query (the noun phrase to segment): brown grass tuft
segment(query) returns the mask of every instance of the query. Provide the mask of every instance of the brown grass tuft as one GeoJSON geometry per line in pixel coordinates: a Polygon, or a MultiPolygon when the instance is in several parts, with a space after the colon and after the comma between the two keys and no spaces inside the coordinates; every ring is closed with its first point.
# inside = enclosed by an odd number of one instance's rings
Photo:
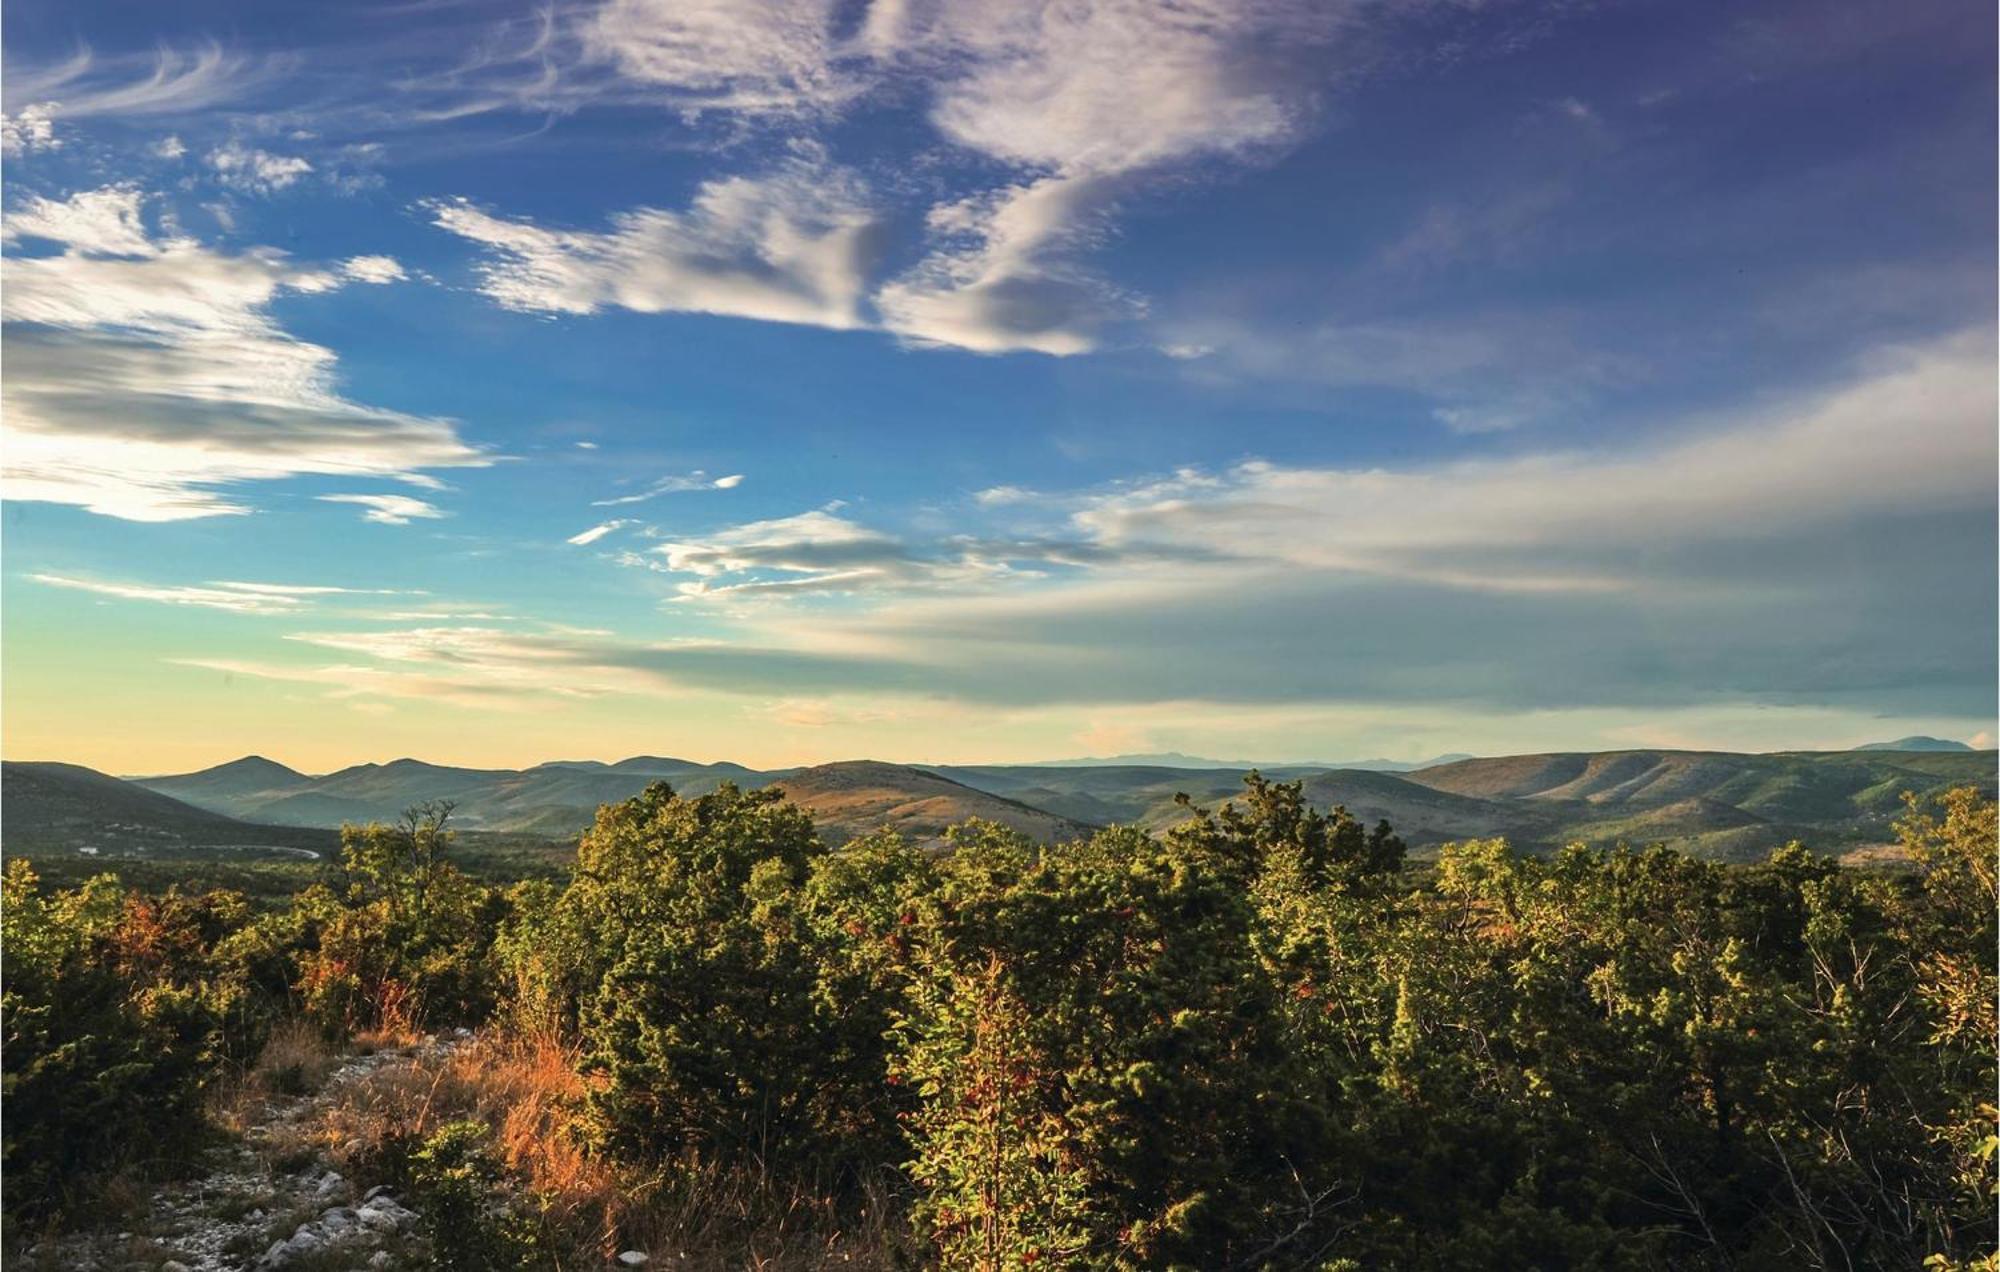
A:
{"type": "Polygon", "coordinates": [[[272,1098],[307,1094],[318,1087],[340,1059],[317,1028],[294,1017],[275,1026],[256,1062],[246,1072],[222,1079],[210,1093],[207,1107],[216,1124],[240,1134],[257,1120],[257,1115],[272,1098]]]}

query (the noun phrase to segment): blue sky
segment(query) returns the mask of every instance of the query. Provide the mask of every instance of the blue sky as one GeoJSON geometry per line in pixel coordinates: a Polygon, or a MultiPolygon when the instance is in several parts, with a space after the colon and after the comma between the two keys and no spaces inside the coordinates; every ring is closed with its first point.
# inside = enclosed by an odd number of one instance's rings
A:
{"type": "Polygon", "coordinates": [[[771,764],[854,756],[950,761],[1164,749],[1281,759],[1633,746],[1834,747],[1920,730],[1990,743],[1995,701],[1994,15],[1967,4],[974,3],[955,1],[37,5],[6,11],[5,745],[8,754],[155,771],[260,751],[311,768],[410,753],[469,764],[661,752],[771,764]]]}

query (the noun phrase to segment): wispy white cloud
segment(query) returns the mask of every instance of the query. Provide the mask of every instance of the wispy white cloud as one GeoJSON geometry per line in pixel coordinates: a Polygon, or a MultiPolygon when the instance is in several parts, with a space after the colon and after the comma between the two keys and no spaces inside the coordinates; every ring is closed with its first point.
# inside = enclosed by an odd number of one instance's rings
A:
{"type": "Polygon", "coordinates": [[[63,61],[37,66],[11,61],[0,94],[4,94],[4,109],[0,109],[0,154],[11,157],[60,148],[63,143],[56,126],[57,119],[164,116],[192,113],[231,99],[283,67],[284,59],[256,60],[228,53],[212,42],[184,49],[163,47],[148,55],[125,55],[103,58],[84,45],[63,61]]]}
{"type": "Polygon", "coordinates": [[[670,475],[657,480],[638,493],[593,501],[592,506],[600,507],[623,506],[644,502],[663,495],[708,490],[725,490],[737,488],[745,478],[742,474],[732,474],[711,478],[701,471],[683,475],[670,475]]]}
{"type": "Polygon", "coordinates": [[[1983,329],[1920,347],[1879,352],[1872,373],[1842,388],[1741,418],[1728,427],[1691,428],[1638,451],[1556,453],[1407,470],[1302,469],[1252,462],[1223,473],[1192,472],[1085,499],[1072,513],[1073,526],[1101,544],[1207,545],[1276,565],[1372,571],[1407,578],[1454,560],[1471,575],[1465,587],[1504,587],[1510,576],[1493,561],[1510,553],[1539,563],[1523,581],[1572,567],[1579,586],[1591,582],[1592,572],[1575,564],[1608,547],[1785,533],[1878,510],[1935,508],[1989,499],[1995,391],[1987,364],[1992,333],[1983,329]],[[1885,443],[1884,421],[1901,424],[1898,443],[1885,443]]]}
{"type": "Polygon", "coordinates": [[[1030,502],[1036,498],[1036,493],[1014,485],[1002,485],[984,489],[975,493],[975,501],[981,505],[995,507],[1030,502]]]}
{"type": "Polygon", "coordinates": [[[226,51],[218,44],[210,42],[186,48],[161,47],[152,53],[100,57],[87,46],[80,46],[67,60],[42,66],[15,66],[9,70],[4,88],[5,107],[11,112],[30,102],[48,103],[50,111],[63,117],[154,116],[189,113],[225,102],[287,67],[286,59],[256,59],[226,51]]]}
{"type": "Polygon", "coordinates": [[[7,498],[65,503],[132,520],[157,521],[249,512],[249,506],[221,492],[231,486],[304,474],[375,476],[424,483],[424,468],[485,465],[489,458],[461,440],[452,424],[350,402],[334,387],[335,354],[282,331],[266,311],[279,296],[327,291],[347,281],[339,272],[299,267],[273,248],[221,253],[189,238],[148,236],[143,225],[143,197],[134,189],[114,186],[60,202],[29,201],[26,216],[9,218],[10,239],[32,236],[62,244],[59,256],[7,257],[0,309],[5,325],[8,444],[0,462],[7,498]]]}
{"type": "Polygon", "coordinates": [[[677,587],[682,600],[703,601],[986,589],[997,583],[1044,578],[1052,569],[1108,564],[1114,556],[1129,560],[1214,560],[1214,553],[1202,547],[1161,548],[1137,544],[1112,549],[1074,537],[949,535],[941,538],[910,539],[839,516],[839,504],[797,515],[727,527],[695,539],[664,543],[643,554],[627,554],[626,563],[694,577],[677,587]]]}
{"type": "Polygon", "coordinates": [[[325,664],[228,659],[189,659],[184,664],[264,679],[324,686],[331,697],[414,699],[488,709],[524,709],[537,702],[596,698],[610,694],[660,696],[676,691],[674,679],[645,664],[654,648],[599,636],[550,630],[523,632],[488,626],[459,623],[363,631],[299,632],[286,638],[301,645],[363,660],[325,664]]]}
{"type": "Polygon", "coordinates": [[[635,523],[628,519],[615,519],[598,524],[569,538],[565,541],[571,545],[586,546],[595,543],[622,528],[635,523]]]}
{"type": "Polygon", "coordinates": [[[833,0],[610,0],[591,12],[580,29],[586,56],[610,62],[626,79],[658,89],[666,103],[690,111],[710,110],[788,117],[834,111],[866,92],[875,75],[861,53],[835,33],[843,8],[833,0]]]}
{"type": "Polygon", "coordinates": [[[362,516],[365,521],[387,525],[406,525],[417,519],[437,519],[446,516],[445,512],[427,501],[409,496],[390,494],[339,493],[317,496],[323,502],[354,505],[368,509],[362,516]]]}
{"type": "Polygon", "coordinates": [[[48,240],[85,255],[131,256],[155,256],[161,250],[145,228],[142,211],[145,195],[135,186],[114,186],[79,193],[63,201],[33,195],[10,212],[4,220],[4,239],[11,244],[23,238],[48,240]]]}
{"type": "Polygon", "coordinates": [[[218,581],[200,585],[163,585],[70,576],[36,572],[26,577],[46,585],[121,599],[206,608],[255,615],[297,615],[316,598],[335,595],[384,594],[370,589],[351,589],[342,587],[218,581]]]}
{"type": "Polygon", "coordinates": [[[554,230],[494,215],[457,200],[429,205],[436,225],[488,248],[481,290],[505,307],[527,311],[584,314],[609,306],[644,312],[697,312],[842,329],[866,325],[860,302],[879,247],[880,231],[867,191],[856,175],[828,164],[817,150],[807,148],[763,176],[711,180],[700,187],[687,211],[643,208],[619,214],[607,232],[554,230]]]}
{"type": "Polygon", "coordinates": [[[744,5],[713,0],[610,0],[568,27],[558,22],[539,33],[534,53],[549,69],[544,98],[624,90],[670,108],[798,133],[879,93],[918,98],[939,138],[1005,175],[935,204],[924,219],[928,249],[916,264],[887,279],[874,274],[889,217],[881,197],[813,150],[775,175],[710,182],[685,214],[638,208],[603,234],[549,231],[451,203],[437,209],[438,224],[493,248],[486,291],[509,307],[581,314],[611,303],[642,311],[699,311],[842,328],[877,326],[909,342],[995,352],[1024,349],[1066,356],[1096,347],[1106,326],[1144,313],[1143,301],[1084,266],[1084,252],[1108,234],[1119,202],[1146,180],[1197,159],[1238,161],[1276,151],[1302,133],[1331,74],[1323,54],[1340,39],[1360,47],[1367,4],[1312,6],[1289,0],[1204,0],[1171,6],[1133,0],[1054,6],[1022,0],[879,1],[860,11],[832,0],[744,5]],[[612,71],[609,84],[578,74],[591,67],[612,71]],[[1307,48],[1323,55],[1311,74],[1301,65],[1307,48]]]}
{"type": "Polygon", "coordinates": [[[673,697],[705,689],[755,694],[772,679],[812,686],[834,678],[843,669],[858,679],[903,681],[907,673],[856,659],[797,653],[781,647],[750,649],[711,642],[644,643],[621,639],[606,633],[548,627],[519,630],[472,623],[433,624],[360,631],[302,631],[286,638],[309,650],[328,651],[350,660],[327,664],[212,658],[177,660],[184,664],[277,681],[325,686],[331,697],[409,698],[496,709],[520,709],[547,702],[617,696],[673,697]]]}
{"type": "MultiPolygon", "coordinates": [[[[822,509],[789,517],[752,522],[721,530],[696,540],[663,543],[651,551],[664,558],[667,569],[708,580],[755,571],[775,571],[792,577],[775,582],[777,587],[794,588],[813,583],[848,584],[864,577],[881,578],[907,570],[915,563],[909,550],[896,538],[822,509]]],[[[686,590],[705,591],[710,584],[689,584],[686,590]]]]}
{"type": "Polygon", "coordinates": [[[957,347],[987,354],[1023,350],[1062,356],[1087,352],[1096,346],[1098,330],[1110,322],[1142,313],[1142,303],[1076,263],[1072,250],[1088,240],[1110,208],[1117,181],[1093,174],[1048,176],[932,208],[927,223],[938,246],[912,270],[882,285],[875,298],[885,327],[911,343],[957,347]]]}
{"type": "Polygon", "coordinates": [[[950,142],[1019,170],[1023,179],[933,208],[929,225],[940,244],[920,266],[884,288],[879,301],[889,326],[907,338],[992,352],[1018,348],[1065,355],[1093,348],[1104,325],[1140,311],[1134,300],[1077,264],[1077,250],[1096,241],[1116,204],[1140,177],[1198,158],[1231,160],[1268,152],[1296,137],[1310,114],[1315,85],[1288,63],[1304,48],[1324,45],[1356,17],[1357,7],[1226,1],[1177,5],[1121,0],[1084,5],[992,4],[978,0],[946,0],[934,21],[909,33],[938,50],[929,84],[932,123],[950,142]]]}

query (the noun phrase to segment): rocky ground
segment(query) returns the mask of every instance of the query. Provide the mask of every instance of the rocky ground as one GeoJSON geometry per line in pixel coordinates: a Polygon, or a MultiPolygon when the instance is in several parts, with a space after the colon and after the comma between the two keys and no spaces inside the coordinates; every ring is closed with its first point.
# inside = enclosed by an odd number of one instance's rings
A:
{"type": "Polygon", "coordinates": [[[297,1096],[267,1095],[254,1107],[240,1141],[215,1153],[201,1177],[157,1187],[142,1212],[120,1230],[72,1233],[25,1248],[20,1266],[40,1272],[252,1272],[287,1268],[295,1272],[378,1272],[426,1267],[432,1262],[417,1213],[378,1182],[345,1178],[313,1150],[298,1147],[310,1139],[300,1135],[350,1084],[363,1083],[386,1065],[441,1057],[464,1042],[463,1037],[437,1038],[342,1059],[315,1091],[297,1096]]]}

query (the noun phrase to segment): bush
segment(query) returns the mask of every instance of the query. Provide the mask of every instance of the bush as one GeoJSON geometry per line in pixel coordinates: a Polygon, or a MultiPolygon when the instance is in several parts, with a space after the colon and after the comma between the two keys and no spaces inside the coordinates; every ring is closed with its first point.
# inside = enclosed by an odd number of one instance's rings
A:
{"type": "Polygon", "coordinates": [[[923,1101],[912,1121],[912,1176],[922,1193],[915,1216],[947,1266],[1221,1266],[1272,1242],[1291,1175],[1294,1076],[1283,1052],[1274,996],[1252,953],[1253,910],[1234,880],[1195,857],[1136,832],[1114,831],[1046,855],[996,826],[959,836],[937,889],[918,907],[910,998],[898,1021],[897,1077],[917,1089],[923,1101]]]}
{"type": "Polygon", "coordinates": [[[511,1210],[500,1193],[501,1169],[489,1146],[489,1129],[483,1122],[460,1119],[438,1128],[411,1153],[405,1183],[421,1214],[424,1229],[431,1241],[432,1266],[452,1272],[500,1272],[533,1266],[537,1263],[534,1229],[511,1210]]]}
{"type": "Polygon", "coordinates": [[[660,783],[635,800],[605,808],[580,843],[576,879],[561,902],[563,930],[580,933],[574,966],[561,979],[586,988],[577,1009],[587,1071],[594,1079],[587,1110],[599,1144],[617,1154],[648,1161],[703,1161],[750,1168],[768,1176],[821,1177],[831,1184],[855,1167],[875,1120],[881,1069],[836,995],[821,993],[823,961],[806,908],[805,885],[813,862],[825,854],[808,817],[772,791],[742,792],[730,784],[700,799],[682,800],[660,783]]]}
{"type": "Polygon", "coordinates": [[[211,956],[216,939],[248,923],[248,908],[230,893],[192,900],[171,892],[157,899],[125,894],[114,876],[98,876],[77,889],[43,893],[27,861],[7,862],[0,916],[0,952],[6,960],[6,986],[0,998],[0,1056],[4,1056],[5,1143],[8,1209],[27,1218],[53,1215],[75,1207],[98,1177],[113,1170],[150,1167],[163,1159],[187,1161],[186,1146],[203,1138],[202,1094],[226,1066],[258,1048],[271,1006],[256,1002],[243,971],[211,956]]]}

